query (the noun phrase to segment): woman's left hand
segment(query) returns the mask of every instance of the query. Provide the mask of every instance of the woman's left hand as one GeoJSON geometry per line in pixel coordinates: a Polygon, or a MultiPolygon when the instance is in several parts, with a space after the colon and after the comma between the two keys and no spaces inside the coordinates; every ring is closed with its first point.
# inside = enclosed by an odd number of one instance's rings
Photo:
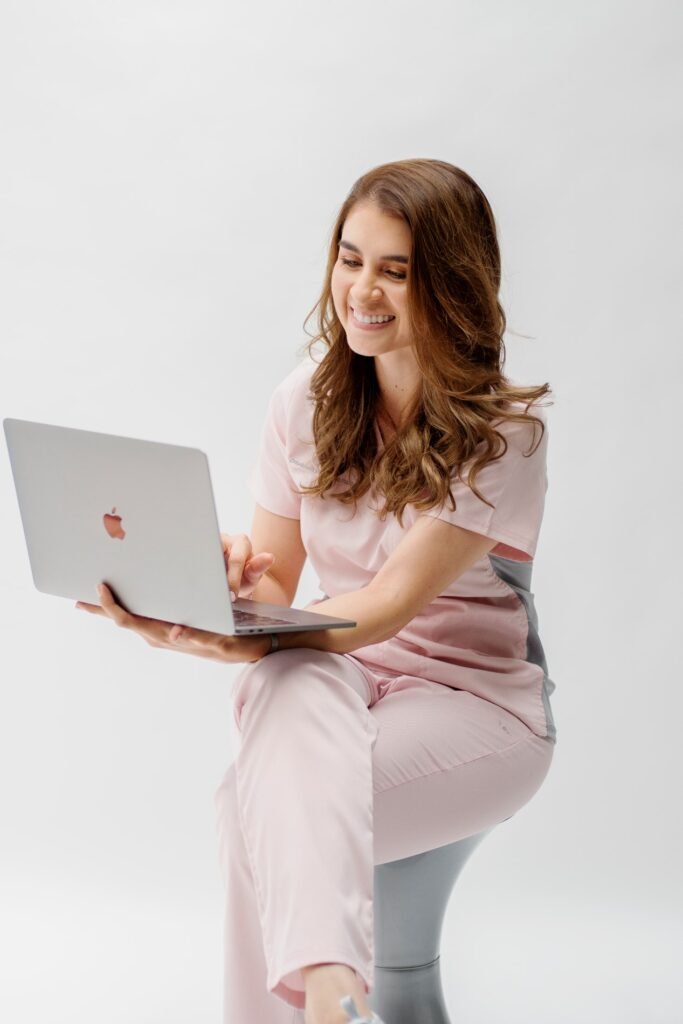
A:
{"type": "Polygon", "coordinates": [[[167,649],[224,662],[237,663],[258,661],[270,648],[270,637],[266,635],[234,636],[215,633],[159,620],[133,615],[116,602],[109,588],[104,583],[97,587],[102,602],[101,606],[78,601],[75,607],[92,613],[109,617],[119,626],[137,633],[152,647],[167,649]]]}

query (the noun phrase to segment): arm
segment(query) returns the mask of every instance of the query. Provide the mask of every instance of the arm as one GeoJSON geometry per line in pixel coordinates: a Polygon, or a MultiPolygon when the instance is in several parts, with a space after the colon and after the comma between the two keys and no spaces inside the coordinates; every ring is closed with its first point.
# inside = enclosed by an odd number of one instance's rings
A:
{"type": "Polygon", "coordinates": [[[262,576],[250,596],[252,600],[275,604],[285,607],[292,606],[306,558],[306,553],[301,537],[299,520],[277,515],[256,504],[250,536],[253,552],[271,552],[274,557],[273,564],[262,576]]]}
{"type": "Polygon", "coordinates": [[[461,575],[497,545],[498,541],[426,515],[418,517],[381,569],[365,587],[309,606],[309,610],[350,619],[358,622],[356,627],[328,630],[279,633],[280,648],[305,647],[337,653],[345,653],[391,638],[461,575]]]}

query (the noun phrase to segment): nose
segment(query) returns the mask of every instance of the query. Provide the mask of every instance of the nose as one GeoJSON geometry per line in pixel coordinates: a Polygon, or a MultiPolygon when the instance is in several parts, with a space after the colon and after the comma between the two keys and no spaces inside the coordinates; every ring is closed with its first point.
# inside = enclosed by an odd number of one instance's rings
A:
{"type": "Polygon", "coordinates": [[[382,295],[382,289],[376,284],[374,275],[369,267],[367,274],[362,274],[355,280],[353,294],[350,298],[351,304],[361,306],[365,303],[371,304],[380,300],[382,295]]]}

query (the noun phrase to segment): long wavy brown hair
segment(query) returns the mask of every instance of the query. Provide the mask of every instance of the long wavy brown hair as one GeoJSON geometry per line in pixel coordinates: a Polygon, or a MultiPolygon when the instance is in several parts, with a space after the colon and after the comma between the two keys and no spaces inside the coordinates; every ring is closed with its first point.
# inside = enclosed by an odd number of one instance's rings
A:
{"type": "Polygon", "coordinates": [[[442,505],[448,497],[455,511],[451,483],[455,469],[463,483],[462,468],[471,465],[466,483],[480,499],[493,508],[476,487],[476,479],[483,466],[502,457],[509,445],[492,424],[502,420],[534,421],[544,431],[543,421],[527,412],[531,404],[552,391],[548,383],[535,387],[517,387],[504,376],[506,316],[500,302],[501,261],[493,212],[482,190],[466,172],[446,162],[427,159],[412,159],[383,164],[358,178],[341,206],[332,231],[323,288],[319,300],[304,320],[304,330],[317,309],[318,333],[300,349],[310,355],[319,340],[328,348],[311,376],[309,393],[314,403],[312,427],[320,473],[314,483],[299,488],[299,493],[323,497],[334,488],[334,499],[354,506],[371,487],[384,498],[381,520],[393,512],[402,527],[404,510],[409,503],[422,511],[442,505]],[[353,353],[334,308],[330,283],[343,227],[351,208],[360,201],[374,202],[382,211],[403,217],[412,232],[412,252],[407,278],[407,296],[415,358],[422,375],[422,387],[406,411],[405,420],[381,451],[374,426],[382,404],[373,359],[353,353]],[[525,405],[524,411],[512,409],[513,402],[525,405]]]}

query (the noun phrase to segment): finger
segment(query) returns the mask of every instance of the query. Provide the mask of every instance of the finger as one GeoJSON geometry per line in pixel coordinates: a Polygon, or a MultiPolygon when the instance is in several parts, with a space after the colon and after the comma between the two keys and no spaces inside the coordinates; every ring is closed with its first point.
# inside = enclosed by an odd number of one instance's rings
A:
{"type": "Polygon", "coordinates": [[[249,595],[253,591],[258,583],[275,561],[274,555],[267,553],[262,553],[247,561],[245,566],[242,584],[247,583],[249,595]]]}
{"type": "Polygon", "coordinates": [[[182,650],[182,646],[178,646],[178,639],[182,638],[187,653],[191,653],[204,657],[215,658],[220,649],[221,634],[217,634],[146,617],[133,615],[118,605],[107,585],[101,585],[97,588],[103,603],[101,607],[83,602],[77,602],[76,607],[93,613],[110,617],[118,624],[136,633],[152,647],[158,648],[182,650]]]}
{"type": "Polygon", "coordinates": [[[138,634],[149,644],[156,647],[164,647],[168,645],[168,634],[175,624],[165,621],[131,614],[117,602],[109,588],[104,584],[99,584],[98,589],[102,602],[102,612],[114,620],[116,624],[138,634]]]}
{"type": "Polygon", "coordinates": [[[269,568],[275,560],[275,556],[269,552],[262,552],[253,556],[246,562],[245,571],[255,571],[261,573],[269,568]]]}
{"type": "Polygon", "coordinates": [[[106,614],[103,610],[99,605],[93,605],[88,603],[82,602],[76,602],[75,607],[80,610],[85,610],[92,614],[104,615],[106,614]]]}
{"type": "Polygon", "coordinates": [[[245,564],[252,554],[251,541],[245,534],[233,536],[229,551],[226,555],[227,560],[228,578],[229,587],[236,596],[239,592],[245,564]]]}
{"type": "Polygon", "coordinates": [[[118,604],[108,586],[101,582],[96,589],[100,597],[102,610],[119,625],[123,628],[134,628],[137,620],[138,626],[143,622],[154,621],[152,620],[143,620],[139,617],[133,616],[118,604]]]}
{"type": "Polygon", "coordinates": [[[252,583],[256,582],[273,564],[275,560],[274,554],[266,553],[260,553],[247,561],[244,571],[244,577],[252,583]]]}
{"type": "Polygon", "coordinates": [[[252,550],[251,539],[245,534],[231,535],[220,533],[226,565],[229,557],[235,557],[242,556],[248,558],[252,550]]]}

